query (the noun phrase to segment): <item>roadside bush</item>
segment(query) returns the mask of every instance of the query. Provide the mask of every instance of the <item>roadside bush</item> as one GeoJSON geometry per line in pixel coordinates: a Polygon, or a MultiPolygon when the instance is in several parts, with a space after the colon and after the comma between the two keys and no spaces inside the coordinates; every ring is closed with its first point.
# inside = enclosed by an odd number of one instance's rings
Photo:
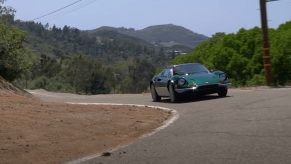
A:
{"type": "Polygon", "coordinates": [[[259,74],[255,74],[253,78],[251,80],[247,81],[247,86],[262,86],[266,85],[266,81],[265,76],[260,74],[259,76],[259,74]]]}
{"type": "Polygon", "coordinates": [[[45,89],[45,87],[48,83],[48,79],[49,80],[46,76],[42,76],[38,77],[38,78],[34,80],[34,87],[36,88],[40,88],[45,89]]]}
{"type": "Polygon", "coordinates": [[[116,95],[117,94],[121,94],[122,92],[120,86],[121,85],[116,85],[115,90],[116,95]]]}
{"type": "Polygon", "coordinates": [[[56,77],[49,79],[48,83],[45,87],[44,89],[48,91],[56,92],[69,93],[74,93],[76,92],[74,88],[69,84],[65,84],[61,81],[60,81],[59,77],[56,77]]]}

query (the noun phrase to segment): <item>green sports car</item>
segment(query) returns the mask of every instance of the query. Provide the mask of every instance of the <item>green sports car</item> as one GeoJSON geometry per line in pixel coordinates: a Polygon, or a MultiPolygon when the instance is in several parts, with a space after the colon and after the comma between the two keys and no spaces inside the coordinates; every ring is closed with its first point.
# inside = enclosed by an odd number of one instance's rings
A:
{"type": "Polygon", "coordinates": [[[228,77],[224,72],[220,71],[209,71],[203,64],[197,63],[186,63],[188,64],[183,64],[170,66],[164,69],[161,73],[154,77],[152,79],[150,83],[151,90],[151,94],[154,101],[160,101],[162,97],[170,97],[171,102],[177,102],[182,95],[196,96],[201,95],[217,93],[220,97],[224,97],[227,95],[228,87],[232,83],[228,83],[228,77]]]}

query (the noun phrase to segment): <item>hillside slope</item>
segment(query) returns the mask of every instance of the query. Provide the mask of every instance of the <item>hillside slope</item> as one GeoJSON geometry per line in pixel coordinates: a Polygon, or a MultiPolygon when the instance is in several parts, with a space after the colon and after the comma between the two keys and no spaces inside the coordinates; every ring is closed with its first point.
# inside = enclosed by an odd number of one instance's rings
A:
{"type": "Polygon", "coordinates": [[[39,99],[35,97],[26,91],[8,82],[0,76],[0,97],[14,96],[28,98],[36,100],[37,100],[39,99]]]}
{"type": "Polygon", "coordinates": [[[156,46],[145,41],[143,39],[110,30],[100,30],[90,34],[88,32],[66,26],[59,28],[55,26],[51,28],[45,28],[42,24],[35,22],[30,22],[18,20],[9,22],[10,24],[19,28],[19,29],[28,33],[28,38],[25,42],[25,46],[29,46],[36,56],[46,55],[50,57],[55,57],[59,59],[63,56],[70,57],[81,52],[87,56],[96,59],[106,65],[116,64],[120,61],[126,61],[129,59],[136,57],[142,57],[148,59],[156,67],[165,67],[171,58],[166,52],[169,51],[179,51],[183,53],[188,53],[193,51],[195,49],[180,45],[177,47],[168,47],[156,46]],[[163,61],[159,60],[163,58],[163,61]]]}
{"type": "Polygon", "coordinates": [[[123,34],[139,38],[144,40],[148,42],[149,43],[154,43],[159,45],[162,42],[172,42],[179,43],[188,47],[193,48],[194,48],[199,44],[204,41],[206,41],[210,39],[206,36],[194,32],[181,26],[179,26],[171,24],[166,24],[164,25],[160,25],[150,26],[141,30],[136,30],[132,28],[126,29],[128,28],[121,27],[123,28],[116,28],[107,26],[103,26],[99,28],[92,30],[88,30],[88,32],[93,33],[97,32],[98,31],[107,30],[116,31],[122,34],[123,34]]]}

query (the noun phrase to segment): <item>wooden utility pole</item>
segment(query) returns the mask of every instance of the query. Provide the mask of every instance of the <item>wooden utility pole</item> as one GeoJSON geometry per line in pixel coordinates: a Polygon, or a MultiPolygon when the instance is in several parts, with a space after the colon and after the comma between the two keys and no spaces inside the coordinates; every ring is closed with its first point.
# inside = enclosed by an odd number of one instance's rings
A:
{"type": "Polygon", "coordinates": [[[271,71],[271,64],[269,52],[269,48],[268,33],[267,19],[266,8],[266,0],[260,0],[260,6],[261,16],[262,32],[263,50],[263,60],[265,72],[266,82],[267,86],[270,86],[272,82],[271,71]]]}

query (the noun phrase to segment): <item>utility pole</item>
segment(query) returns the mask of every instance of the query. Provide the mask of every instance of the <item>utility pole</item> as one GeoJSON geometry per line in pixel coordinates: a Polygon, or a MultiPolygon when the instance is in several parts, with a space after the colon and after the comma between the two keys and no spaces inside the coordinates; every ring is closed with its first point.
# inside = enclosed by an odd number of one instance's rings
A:
{"type": "Polygon", "coordinates": [[[264,64],[265,74],[267,86],[270,86],[272,82],[271,71],[271,64],[269,52],[269,48],[268,33],[267,19],[266,8],[266,0],[260,0],[260,6],[261,16],[262,32],[263,50],[263,62],[264,64]]]}

